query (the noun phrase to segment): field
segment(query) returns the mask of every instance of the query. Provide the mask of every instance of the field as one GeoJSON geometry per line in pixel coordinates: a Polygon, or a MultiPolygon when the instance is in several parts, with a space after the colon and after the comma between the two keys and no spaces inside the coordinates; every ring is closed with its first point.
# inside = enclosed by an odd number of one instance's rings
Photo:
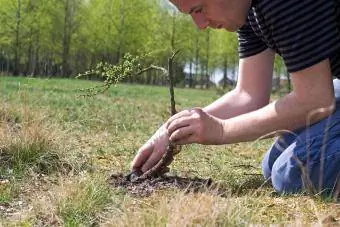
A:
{"type": "MultiPolygon", "coordinates": [[[[17,77],[0,77],[1,108],[0,113],[0,217],[3,226],[173,226],[243,226],[288,223],[293,226],[309,225],[336,224],[340,219],[340,204],[334,203],[329,199],[317,196],[295,195],[277,195],[269,184],[264,181],[261,175],[260,163],[263,155],[274,140],[270,139],[248,143],[220,146],[205,146],[195,145],[185,146],[171,166],[170,174],[190,178],[197,177],[205,179],[210,178],[223,189],[223,195],[211,189],[198,192],[188,192],[178,189],[157,190],[148,197],[136,197],[119,188],[115,188],[106,181],[114,173],[128,173],[131,160],[138,149],[169,116],[168,88],[136,85],[118,85],[107,92],[92,98],[81,97],[82,93],[79,89],[94,86],[98,83],[78,80],[21,78],[17,77]]],[[[175,89],[178,110],[199,106],[205,106],[220,96],[215,90],[175,89]]]]}

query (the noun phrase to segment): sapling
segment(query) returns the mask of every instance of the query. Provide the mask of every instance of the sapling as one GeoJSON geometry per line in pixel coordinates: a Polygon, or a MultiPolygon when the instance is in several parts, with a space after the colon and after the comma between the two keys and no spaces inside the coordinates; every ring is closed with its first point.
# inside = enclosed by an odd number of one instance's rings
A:
{"type": "Polygon", "coordinates": [[[138,75],[142,73],[146,69],[142,69],[141,62],[141,57],[137,56],[132,56],[131,54],[127,54],[123,56],[123,61],[117,65],[113,65],[109,63],[104,62],[100,62],[95,68],[78,75],[76,78],[87,76],[96,76],[104,79],[104,83],[98,86],[93,87],[80,90],[86,93],[81,96],[92,97],[100,93],[103,93],[111,87],[117,84],[124,79],[134,75],[138,75]]]}
{"type": "MultiPolygon", "coordinates": [[[[170,106],[170,110],[171,116],[177,113],[175,106],[174,84],[173,67],[173,62],[175,57],[178,53],[178,51],[174,51],[168,60],[168,69],[159,66],[151,65],[144,67],[142,61],[145,56],[141,57],[128,54],[125,55],[122,62],[118,65],[114,65],[107,63],[99,63],[96,68],[88,71],[82,74],[79,74],[77,78],[84,76],[94,75],[104,78],[104,84],[92,88],[82,89],[85,93],[84,97],[85,96],[92,97],[107,90],[112,86],[116,84],[126,78],[139,75],[150,70],[154,70],[161,71],[169,80],[170,106]]],[[[159,162],[152,168],[143,174],[140,170],[136,170],[128,174],[126,177],[127,180],[135,182],[144,180],[152,177],[159,176],[169,171],[168,167],[173,160],[174,156],[180,152],[182,146],[175,145],[170,142],[167,148],[165,153],[159,162]]]]}

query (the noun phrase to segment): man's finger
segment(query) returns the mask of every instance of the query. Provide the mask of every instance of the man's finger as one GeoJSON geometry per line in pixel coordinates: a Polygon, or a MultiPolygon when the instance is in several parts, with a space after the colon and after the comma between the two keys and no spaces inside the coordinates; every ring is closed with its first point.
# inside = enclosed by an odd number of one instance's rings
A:
{"type": "Polygon", "coordinates": [[[166,151],[154,150],[142,167],[141,169],[144,173],[156,165],[161,159],[165,152],[166,151]]]}
{"type": "Polygon", "coordinates": [[[191,116],[191,114],[192,114],[190,110],[186,110],[182,111],[174,115],[169,118],[165,125],[165,126],[167,129],[169,125],[175,120],[179,118],[181,118],[187,116],[191,116]]]}
{"type": "Polygon", "coordinates": [[[170,141],[175,143],[178,144],[177,141],[181,141],[192,136],[195,132],[195,128],[193,126],[189,126],[187,127],[183,127],[178,129],[172,133],[169,139],[170,141]]]}
{"type": "Polygon", "coordinates": [[[190,144],[197,143],[197,140],[195,136],[193,135],[191,135],[187,137],[180,140],[175,141],[174,144],[179,145],[185,145],[190,144]]]}
{"type": "Polygon", "coordinates": [[[189,126],[191,121],[192,121],[191,115],[189,116],[184,116],[180,118],[178,118],[174,120],[169,124],[167,128],[169,135],[173,134],[172,133],[180,128],[189,126]]]}
{"type": "Polygon", "coordinates": [[[151,143],[149,142],[148,142],[142,146],[138,151],[137,154],[133,160],[131,166],[132,170],[139,169],[143,166],[143,165],[148,159],[152,153],[153,147],[151,143]]]}

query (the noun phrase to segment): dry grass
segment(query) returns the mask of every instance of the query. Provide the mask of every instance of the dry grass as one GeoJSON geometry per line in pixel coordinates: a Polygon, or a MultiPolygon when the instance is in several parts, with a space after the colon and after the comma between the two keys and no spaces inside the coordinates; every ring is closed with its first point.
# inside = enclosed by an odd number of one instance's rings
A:
{"type": "MultiPolygon", "coordinates": [[[[188,194],[167,192],[168,194],[163,193],[159,193],[148,199],[136,199],[122,200],[121,208],[117,211],[111,213],[111,217],[105,219],[103,226],[191,226],[195,225],[204,226],[258,226],[267,225],[273,223],[285,223],[292,226],[311,225],[333,224],[340,218],[340,214],[326,208],[324,204],[319,203],[308,197],[299,196],[292,198],[274,198],[268,194],[264,194],[256,196],[248,195],[236,198],[231,195],[224,197],[208,193],[198,194],[188,194]],[[170,193],[172,196],[167,195],[170,193]]],[[[339,208],[335,206],[335,210],[339,208]]]]}
{"type": "Polygon", "coordinates": [[[58,184],[51,188],[48,193],[44,192],[40,192],[36,194],[36,199],[33,204],[34,209],[27,214],[35,225],[53,225],[76,226],[82,224],[91,225],[99,222],[99,213],[111,202],[112,192],[103,178],[99,176],[97,177],[91,176],[86,173],[82,173],[81,175],[70,178],[59,179],[58,184]]]}
{"type": "Polygon", "coordinates": [[[2,177],[9,176],[11,175],[20,179],[30,172],[45,174],[49,174],[53,172],[66,172],[70,171],[72,167],[65,157],[66,154],[61,152],[61,144],[65,136],[57,125],[47,121],[47,116],[42,113],[43,112],[38,113],[27,108],[20,108],[16,109],[12,107],[5,106],[1,111],[0,116],[0,160],[2,177]]]}

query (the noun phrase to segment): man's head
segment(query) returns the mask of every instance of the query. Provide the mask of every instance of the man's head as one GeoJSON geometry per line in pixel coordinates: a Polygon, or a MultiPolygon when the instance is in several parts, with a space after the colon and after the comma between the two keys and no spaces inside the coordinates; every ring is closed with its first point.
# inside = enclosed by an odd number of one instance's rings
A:
{"type": "Polygon", "coordinates": [[[224,28],[230,31],[235,31],[245,23],[248,12],[251,5],[251,0],[169,0],[182,12],[191,15],[194,21],[199,28],[203,29],[209,26],[215,28],[224,28]]]}

